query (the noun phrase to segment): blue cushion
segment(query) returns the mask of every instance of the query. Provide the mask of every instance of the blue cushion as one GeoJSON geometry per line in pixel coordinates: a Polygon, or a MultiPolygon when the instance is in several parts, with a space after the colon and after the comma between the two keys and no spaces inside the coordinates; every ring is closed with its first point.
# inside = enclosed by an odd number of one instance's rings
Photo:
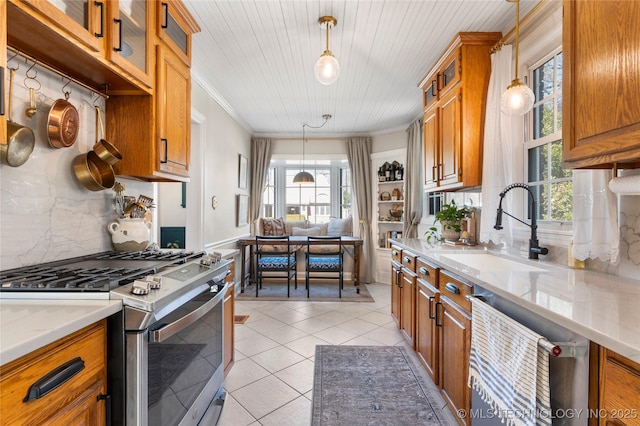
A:
{"type": "Polygon", "coordinates": [[[261,257],[258,262],[260,268],[265,269],[281,269],[285,270],[290,268],[294,264],[295,260],[294,258],[282,257],[261,257]]]}
{"type": "Polygon", "coordinates": [[[340,257],[309,257],[309,270],[340,270],[340,257]]]}

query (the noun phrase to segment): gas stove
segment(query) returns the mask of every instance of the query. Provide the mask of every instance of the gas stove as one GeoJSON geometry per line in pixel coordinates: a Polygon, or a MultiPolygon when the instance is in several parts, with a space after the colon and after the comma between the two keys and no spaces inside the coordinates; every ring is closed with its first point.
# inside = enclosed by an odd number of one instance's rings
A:
{"type": "Polygon", "coordinates": [[[18,268],[0,272],[0,298],[82,299],[109,299],[111,291],[140,279],[156,274],[175,266],[199,260],[206,252],[180,251],[147,250],[135,252],[106,252],[18,268]]]}

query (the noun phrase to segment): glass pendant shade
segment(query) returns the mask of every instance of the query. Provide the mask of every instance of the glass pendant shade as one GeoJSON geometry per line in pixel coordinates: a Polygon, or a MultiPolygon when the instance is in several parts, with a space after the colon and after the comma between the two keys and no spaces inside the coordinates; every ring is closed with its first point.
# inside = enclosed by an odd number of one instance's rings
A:
{"type": "Polygon", "coordinates": [[[533,92],[526,84],[522,83],[519,79],[515,79],[508,87],[501,97],[501,109],[504,114],[511,116],[522,116],[531,110],[535,100],[535,96],[533,92]]]}
{"type": "Polygon", "coordinates": [[[333,83],[338,79],[340,70],[339,64],[337,60],[329,50],[326,50],[321,56],[318,60],[315,65],[314,73],[316,78],[320,83],[325,85],[329,85],[333,83]]]}
{"type": "Polygon", "coordinates": [[[294,176],[293,183],[305,184],[310,183],[314,183],[314,179],[312,175],[308,172],[304,171],[301,171],[294,176]]]}

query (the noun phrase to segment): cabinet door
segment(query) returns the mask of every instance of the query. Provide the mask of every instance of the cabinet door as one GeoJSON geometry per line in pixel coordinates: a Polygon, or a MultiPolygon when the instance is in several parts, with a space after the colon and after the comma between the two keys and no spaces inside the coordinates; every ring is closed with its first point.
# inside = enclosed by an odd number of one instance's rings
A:
{"type": "Polygon", "coordinates": [[[640,386],[640,365],[606,348],[600,348],[600,386],[599,393],[601,410],[606,410],[607,415],[600,418],[599,425],[640,425],[640,386]]]}
{"type": "Polygon", "coordinates": [[[415,347],[415,314],[416,284],[417,276],[413,273],[405,268],[403,268],[402,276],[402,283],[400,289],[401,306],[400,311],[400,330],[411,347],[415,347]]]}
{"type": "Polygon", "coordinates": [[[430,82],[429,85],[423,88],[423,105],[425,110],[432,106],[438,99],[437,86],[439,76],[436,74],[430,82]]]}
{"type": "Polygon", "coordinates": [[[440,141],[439,148],[438,177],[440,186],[456,183],[461,180],[459,175],[460,167],[460,153],[461,123],[461,111],[460,107],[461,95],[461,88],[459,87],[447,95],[441,102],[440,111],[440,129],[439,133],[440,141]]]}
{"type": "Polygon", "coordinates": [[[162,46],[158,46],[158,71],[156,92],[159,130],[158,136],[159,167],[160,171],[188,177],[190,148],[190,69],[175,55],[162,46]]]}
{"type": "Polygon", "coordinates": [[[438,108],[435,107],[424,114],[423,127],[424,138],[423,139],[424,171],[425,185],[425,189],[437,188],[438,175],[437,158],[438,153],[437,149],[438,137],[438,108]]]}
{"type": "MultiPolygon", "coordinates": [[[[440,309],[441,341],[439,363],[441,392],[451,411],[455,413],[462,409],[468,413],[471,405],[471,394],[467,384],[470,351],[471,317],[446,298],[442,297],[439,305],[440,309]]],[[[470,416],[463,418],[456,418],[461,425],[470,425],[470,416]]]]}
{"type": "Polygon", "coordinates": [[[565,121],[563,127],[564,167],[577,168],[592,166],[610,167],[615,162],[633,162],[640,165],[640,69],[638,57],[638,41],[640,37],[640,1],[569,1],[565,0],[563,18],[563,97],[563,114],[565,121]]]}
{"type": "Polygon", "coordinates": [[[440,301],[440,294],[437,289],[425,282],[424,280],[418,279],[417,284],[416,307],[416,335],[415,339],[417,355],[429,375],[437,386],[439,383],[438,354],[439,348],[439,328],[435,324],[435,304],[440,301]]]}
{"type": "Polygon", "coordinates": [[[47,420],[46,424],[52,426],[73,426],[106,425],[106,417],[105,402],[98,399],[99,396],[105,393],[106,387],[102,381],[98,381],[90,387],[67,406],[59,411],[52,417],[47,420]]]}
{"type": "Polygon", "coordinates": [[[400,286],[402,285],[401,268],[400,264],[392,261],[391,264],[391,315],[395,321],[399,328],[400,326],[400,300],[400,286]]]}
{"type": "Polygon", "coordinates": [[[25,4],[41,13],[40,19],[45,20],[49,26],[55,27],[59,32],[83,45],[88,51],[99,52],[103,56],[106,49],[106,27],[107,1],[81,0],[68,1],[60,0],[24,0],[25,4]]]}
{"type": "Polygon", "coordinates": [[[189,66],[191,62],[191,37],[192,31],[189,27],[188,22],[197,27],[191,16],[182,9],[185,7],[175,1],[171,0],[167,1],[158,2],[157,21],[157,30],[158,36],[176,55],[180,57],[185,64],[189,66]]]}
{"type": "Polygon", "coordinates": [[[110,45],[108,51],[108,59],[137,79],[149,86],[152,86],[153,61],[151,57],[151,46],[150,42],[152,34],[149,29],[153,27],[153,10],[152,3],[144,0],[122,0],[108,2],[109,10],[110,45]]]}
{"type": "Polygon", "coordinates": [[[445,64],[439,74],[439,81],[438,86],[439,98],[442,99],[447,93],[453,87],[460,81],[461,75],[461,70],[462,50],[459,48],[452,53],[445,61],[445,64]]]}

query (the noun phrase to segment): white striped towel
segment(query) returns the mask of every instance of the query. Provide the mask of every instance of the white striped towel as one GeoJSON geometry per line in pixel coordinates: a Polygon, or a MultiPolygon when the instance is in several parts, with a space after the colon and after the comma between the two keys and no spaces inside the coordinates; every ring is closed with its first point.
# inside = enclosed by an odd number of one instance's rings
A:
{"type": "Polygon", "coordinates": [[[549,388],[549,354],[538,346],[538,341],[543,337],[513,320],[504,314],[478,299],[472,298],[472,324],[470,366],[469,371],[468,386],[477,390],[482,399],[492,407],[493,413],[509,426],[514,425],[551,425],[550,395],[549,388]]]}

